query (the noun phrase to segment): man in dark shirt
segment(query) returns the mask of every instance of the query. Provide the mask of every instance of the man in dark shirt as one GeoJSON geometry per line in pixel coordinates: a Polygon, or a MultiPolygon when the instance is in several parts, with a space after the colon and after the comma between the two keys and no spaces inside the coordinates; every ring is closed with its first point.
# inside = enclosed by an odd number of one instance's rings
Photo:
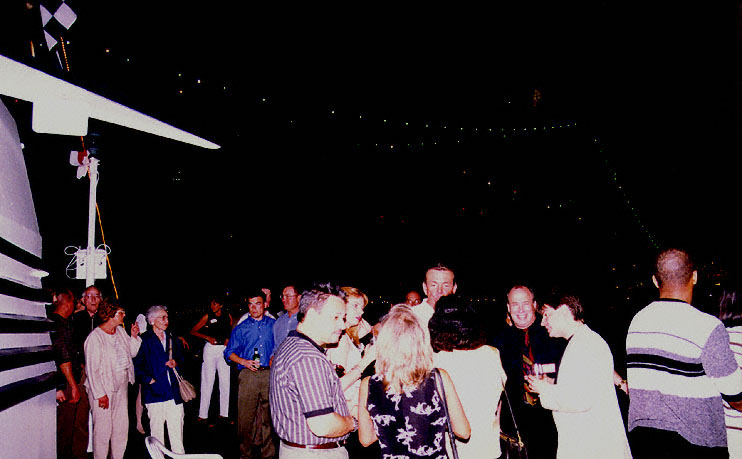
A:
{"type": "MultiPolygon", "coordinates": [[[[515,420],[531,459],[555,458],[557,448],[557,433],[551,412],[540,405],[537,394],[527,391],[524,375],[538,373],[555,378],[567,341],[551,338],[542,326],[533,292],[527,286],[515,285],[508,294],[508,325],[504,327],[494,340],[494,346],[499,349],[503,367],[507,376],[506,391],[513,409],[515,420]]],[[[501,422],[503,432],[514,435],[513,421],[504,401],[501,422]]]]}
{"type": "MultiPolygon", "coordinates": [[[[73,314],[72,319],[74,330],[74,338],[75,344],[81,353],[84,346],[84,343],[91,331],[101,323],[96,313],[102,300],[102,296],[100,290],[94,286],[90,286],[82,293],[82,303],[86,308],[73,314]]],[[[80,359],[84,363],[84,356],[80,359]]]]}
{"type": "Polygon", "coordinates": [[[73,327],[70,318],[74,310],[75,298],[70,290],[60,290],[54,293],[53,302],[54,309],[49,318],[55,323],[55,328],[51,335],[53,349],[58,370],[62,376],[59,380],[57,395],[58,406],[57,411],[57,458],[87,458],[89,404],[82,387],[82,350],[77,348],[73,336],[73,327]]]}

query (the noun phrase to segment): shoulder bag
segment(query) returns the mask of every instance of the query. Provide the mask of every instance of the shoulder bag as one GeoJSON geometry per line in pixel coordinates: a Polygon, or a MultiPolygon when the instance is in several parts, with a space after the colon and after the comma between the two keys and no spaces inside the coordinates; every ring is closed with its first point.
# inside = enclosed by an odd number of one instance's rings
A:
{"type": "MultiPolygon", "coordinates": [[[[180,394],[183,402],[189,402],[197,397],[197,393],[193,385],[182,377],[179,373],[176,368],[172,368],[178,382],[180,394]]],[[[172,360],[172,336],[170,340],[169,359],[172,360]]]]}
{"type": "Polygon", "coordinates": [[[446,420],[447,429],[451,446],[451,453],[454,459],[459,459],[456,442],[451,423],[447,405],[447,401],[441,376],[438,368],[434,368],[432,372],[441,402],[446,420]]]}
{"type": "Polygon", "coordinates": [[[514,412],[511,405],[505,385],[503,383],[503,393],[511,415],[515,432],[514,436],[506,433],[501,430],[500,433],[501,459],[528,459],[527,449],[523,442],[515,420],[514,412]]]}

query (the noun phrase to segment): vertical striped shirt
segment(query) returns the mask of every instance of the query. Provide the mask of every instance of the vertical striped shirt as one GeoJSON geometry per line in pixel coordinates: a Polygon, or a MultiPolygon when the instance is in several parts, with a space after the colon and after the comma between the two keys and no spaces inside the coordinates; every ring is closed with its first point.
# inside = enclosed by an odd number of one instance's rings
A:
{"type": "Polygon", "coordinates": [[[349,416],[349,410],[340,382],[333,365],[326,356],[325,351],[308,337],[296,331],[291,331],[275,353],[270,374],[270,397],[271,416],[276,433],[283,440],[299,444],[314,445],[339,441],[347,438],[348,434],[336,438],[319,437],[310,431],[306,419],[335,412],[342,416],[349,416]]]}
{"type": "Polygon", "coordinates": [[[640,311],[632,320],[627,337],[627,364],[630,395],[629,418],[629,431],[638,426],[677,432],[692,444],[708,447],[726,447],[726,433],[722,400],[742,400],[742,374],[730,349],[728,333],[721,322],[715,317],[701,312],[689,304],[678,300],[662,299],[652,303],[640,311]]]}

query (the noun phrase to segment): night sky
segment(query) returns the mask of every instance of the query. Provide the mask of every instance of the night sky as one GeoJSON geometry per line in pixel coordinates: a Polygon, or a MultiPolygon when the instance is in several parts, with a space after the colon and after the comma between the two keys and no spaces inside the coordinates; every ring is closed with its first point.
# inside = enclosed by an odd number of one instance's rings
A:
{"type": "MultiPolygon", "coordinates": [[[[70,71],[59,71],[42,47],[38,10],[24,10],[24,2],[6,2],[1,13],[15,22],[1,33],[1,53],[223,146],[220,150],[206,150],[92,120],[85,142],[101,161],[98,198],[120,300],[138,307],[159,302],[178,307],[203,303],[204,296],[219,291],[330,279],[394,301],[421,282],[426,266],[440,262],[454,267],[462,294],[502,299],[510,283],[517,280],[543,287],[566,286],[589,297],[594,304],[630,302],[633,309],[654,293],[648,284],[652,257],[658,248],[674,245],[690,248],[703,268],[707,286],[732,281],[739,270],[739,187],[741,47],[740,2],[690,7],[604,2],[582,7],[538,6],[439,9],[406,7],[258,8],[239,2],[205,2],[193,7],[171,2],[69,2],[79,17],[65,38],[70,71]],[[28,39],[37,42],[37,58],[28,56],[28,39]]],[[[80,140],[30,132],[30,104],[3,98],[19,125],[52,283],[64,280],[65,246],[86,244],[87,180],[76,180],[68,151],[80,148],[80,140]]]]}

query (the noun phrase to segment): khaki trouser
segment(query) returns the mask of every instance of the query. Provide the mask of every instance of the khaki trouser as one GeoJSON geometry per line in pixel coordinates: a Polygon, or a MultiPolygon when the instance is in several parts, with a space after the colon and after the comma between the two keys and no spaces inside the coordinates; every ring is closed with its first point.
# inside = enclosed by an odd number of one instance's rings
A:
{"type": "Polygon", "coordinates": [[[271,423],[269,403],[269,379],[270,373],[267,369],[255,371],[244,369],[239,372],[238,403],[238,434],[240,441],[241,458],[252,458],[252,446],[260,446],[262,458],[276,458],[276,449],[271,437],[271,423]]]}
{"type": "Polygon", "coordinates": [[[107,459],[109,451],[110,442],[111,459],[122,459],[127,446],[129,425],[128,418],[128,385],[124,384],[120,389],[109,394],[109,409],[103,409],[99,406],[98,401],[90,395],[89,400],[92,411],[93,429],[93,453],[95,459],[107,459]]]}

